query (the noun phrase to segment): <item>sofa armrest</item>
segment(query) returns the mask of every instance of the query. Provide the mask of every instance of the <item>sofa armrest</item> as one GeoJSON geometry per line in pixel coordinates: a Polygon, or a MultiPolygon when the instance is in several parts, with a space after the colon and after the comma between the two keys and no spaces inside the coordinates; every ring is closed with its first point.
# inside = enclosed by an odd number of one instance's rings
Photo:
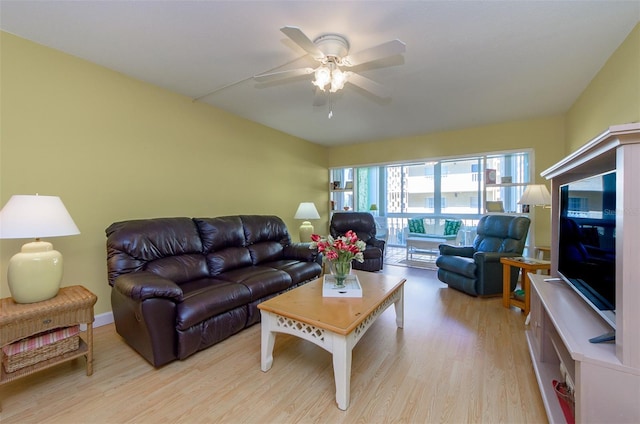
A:
{"type": "Polygon", "coordinates": [[[114,283],[114,290],[116,290],[125,296],[138,301],[156,297],[172,299],[176,301],[181,301],[183,297],[182,289],[174,282],[147,271],[143,271],[124,274],[117,277],[114,283]]]}
{"type": "Polygon", "coordinates": [[[439,244],[439,250],[441,255],[449,255],[467,257],[469,258],[474,257],[475,249],[471,246],[456,246],[445,244],[439,244]]]}
{"type": "Polygon", "coordinates": [[[311,243],[309,242],[294,242],[284,248],[284,257],[288,259],[294,259],[307,262],[317,262],[318,257],[318,253],[317,249],[310,249],[311,243]]]}

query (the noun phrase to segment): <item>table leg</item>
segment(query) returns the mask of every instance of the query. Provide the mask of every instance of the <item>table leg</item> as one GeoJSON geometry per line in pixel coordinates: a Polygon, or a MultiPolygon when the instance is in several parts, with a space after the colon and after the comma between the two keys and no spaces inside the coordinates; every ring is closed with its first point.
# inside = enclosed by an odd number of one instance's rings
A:
{"type": "Polygon", "coordinates": [[[86,332],[88,348],[86,358],[86,375],[90,377],[93,373],[93,323],[91,322],[86,324],[87,326],[86,332]]]}
{"type": "Polygon", "coordinates": [[[524,313],[526,317],[529,314],[530,308],[530,282],[528,274],[529,273],[524,270],[522,272],[523,275],[522,280],[523,289],[525,292],[524,313]]]}
{"type": "Polygon", "coordinates": [[[508,264],[503,264],[503,305],[506,309],[510,307],[510,298],[511,294],[510,285],[511,285],[510,270],[511,266],[508,264]]]}
{"type": "Polygon", "coordinates": [[[334,334],[333,337],[333,360],[334,376],[336,388],[336,401],[339,409],[344,410],[348,408],[350,401],[350,379],[352,359],[352,348],[349,344],[345,336],[334,334]]]}
{"type": "Polygon", "coordinates": [[[394,304],[396,316],[396,323],[398,328],[403,328],[404,316],[404,296],[403,292],[404,286],[402,285],[399,289],[400,297],[394,304]]]}
{"type": "Polygon", "coordinates": [[[264,372],[268,371],[272,367],[273,361],[273,350],[275,343],[275,333],[271,329],[272,319],[276,319],[273,315],[265,311],[261,311],[261,370],[264,372]]]}

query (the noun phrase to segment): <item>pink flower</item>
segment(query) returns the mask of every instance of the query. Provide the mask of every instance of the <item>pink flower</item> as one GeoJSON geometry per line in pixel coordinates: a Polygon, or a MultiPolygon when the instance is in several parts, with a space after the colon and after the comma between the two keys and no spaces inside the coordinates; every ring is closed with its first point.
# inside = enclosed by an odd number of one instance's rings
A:
{"type": "Polygon", "coordinates": [[[330,261],[349,262],[355,259],[360,262],[364,261],[363,252],[367,246],[363,241],[359,240],[357,234],[350,229],[344,236],[334,238],[330,236],[325,239],[316,234],[312,234],[311,238],[312,242],[309,248],[315,249],[324,254],[324,259],[330,261]]]}

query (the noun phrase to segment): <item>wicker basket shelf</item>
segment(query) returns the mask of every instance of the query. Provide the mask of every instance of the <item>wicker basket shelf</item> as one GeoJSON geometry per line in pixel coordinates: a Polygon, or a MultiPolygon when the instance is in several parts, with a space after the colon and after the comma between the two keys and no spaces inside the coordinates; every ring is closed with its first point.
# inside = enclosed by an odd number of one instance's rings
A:
{"type": "Polygon", "coordinates": [[[87,343],[80,337],[78,349],[60,355],[34,364],[9,373],[5,370],[4,366],[0,366],[0,383],[6,383],[42,370],[76,358],[82,357],[87,355],[89,349],[87,343]]]}
{"type": "Polygon", "coordinates": [[[23,368],[43,361],[51,358],[56,357],[75,350],[79,348],[79,337],[77,334],[33,349],[27,350],[11,355],[3,354],[3,365],[7,373],[11,373],[23,368]]]}

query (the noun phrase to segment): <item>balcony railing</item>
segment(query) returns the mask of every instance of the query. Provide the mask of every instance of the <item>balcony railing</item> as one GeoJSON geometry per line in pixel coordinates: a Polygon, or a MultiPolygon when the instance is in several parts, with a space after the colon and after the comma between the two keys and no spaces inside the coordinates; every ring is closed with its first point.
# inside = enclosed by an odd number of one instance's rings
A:
{"type": "Polygon", "coordinates": [[[439,216],[424,214],[390,214],[385,217],[377,217],[376,219],[381,226],[386,227],[387,244],[391,246],[406,247],[406,236],[408,225],[408,220],[414,218],[428,218],[434,220],[437,226],[446,219],[458,219],[463,221],[458,238],[461,244],[470,244],[475,236],[475,229],[480,218],[480,216],[463,217],[450,215],[444,216],[439,216]]]}

